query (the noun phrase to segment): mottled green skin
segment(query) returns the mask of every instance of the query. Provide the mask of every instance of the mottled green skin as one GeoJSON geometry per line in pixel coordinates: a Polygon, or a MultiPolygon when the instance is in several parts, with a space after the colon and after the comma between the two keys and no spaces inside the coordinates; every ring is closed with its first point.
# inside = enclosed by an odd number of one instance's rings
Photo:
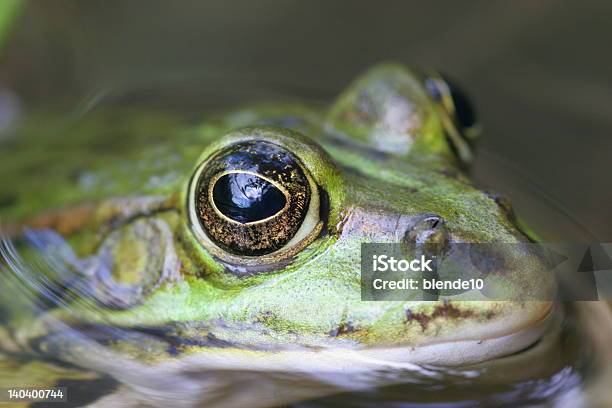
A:
{"type": "MultiPolygon", "coordinates": [[[[433,214],[444,220],[434,240],[442,236],[450,242],[527,242],[506,208],[472,185],[444,136],[443,115],[426,94],[416,76],[401,66],[383,65],[372,70],[348,88],[330,107],[283,103],[251,105],[238,110],[184,120],[179,113],[121,108],[94,111],[68,124],[26,124],[17,141],[6,141],[0,153],[0,183],[5,204],[0,213],[4,224],[21,223],[58,230],[82,259],[95,258],[103,245],[111,247],[119,265],[130,265],[115,271],[117,279],[132,283],[141,278],[132,271],[158,265],[163,251],[149,253],[136,236],[147,238],[149,229],[139,235],[130,229],[137,223],[160,222],[168,226],[177,260],[172,276],[122,310],[110,309],[88,299],[79,299],[66,308],[54,308],[45,313],[79,324],[96,323],[121,327],[162,327],[177,338],[201,339],[199,345],[185,343],[178,346],[179,352],[214,351],[214,346],[260,349],[297,347],[366,347],[411,346],[459,339],[510,334],[541,318],[550,307],[550,303],[492,302],[365,302],[360,300],[360,244],[366,242],[399,242],[407,232],[423,227],[420,220],[433,214]],[[260,268],[246,267],[239,271],[213,257],[192,234],[187,217],[187,188],[195,167],[210,153],[245,137],[262,139],[281,144],[297,156],[330,199],[324,233],[293,258],[260,268]]],[[[118,338],[112,345],[148,362],[169,356],[166,346],[154,339],[135,341],[118,338]]],[[[525,272],[507,289],[510,294],[532,292],[548,285],[548,277],[537,274],[539,260],[525,257],[525,272]]],[[[43,338],[51,329],[40,318],[19,317],[15,307],[7,325],[24,339],[43,338]]]]}

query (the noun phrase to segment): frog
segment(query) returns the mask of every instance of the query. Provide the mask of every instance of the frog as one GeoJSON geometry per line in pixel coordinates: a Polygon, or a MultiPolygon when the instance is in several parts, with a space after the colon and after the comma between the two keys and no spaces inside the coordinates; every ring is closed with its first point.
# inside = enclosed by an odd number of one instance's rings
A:
{"type": "MultiPolygon", "coordinates": [[[[20,356],[1,367],[7,388],[28,378],[47,387],[72,381],[94,381],[91,372],[101,373],[121,383],[151,384],[158,391],[171,385],[187,391],[168,379],[178,372],[240,370],[251,373],[323,373],[330,382],[341,381],[331,375],[423,366],[462,367],[501,359],[528,349],[549,333],[558,308],[552,300],[439,299],[363,300],[360,249],[368,243],[401,243],[414,246],[439,245],[446,250],[462,243],[529,243],[538,237],[517,217],[506,198],[478,187],[468,175],[479,130],[473,108],[458,87],[437,72],[410,68],[398,63],[382,63],[366,71],[329,103],[292,100],[255,102],[206,112],[127,106],[102,107],[67,121],[47,114],[23,124],[14,137],[2,140],[0,215],[3,231],[0,348],[5,356],[20,356]]],[[[553,285],[542,259],[517,252],[510,262],[528,262],[520,281],[507,288],[511,293],[538,292],[553,285]]],[[[101,397],[116,402],[129,391],[122,388],[101,397]]],[[[197,377],[183,376],[181,384],[198,384],[197,377]]]]}

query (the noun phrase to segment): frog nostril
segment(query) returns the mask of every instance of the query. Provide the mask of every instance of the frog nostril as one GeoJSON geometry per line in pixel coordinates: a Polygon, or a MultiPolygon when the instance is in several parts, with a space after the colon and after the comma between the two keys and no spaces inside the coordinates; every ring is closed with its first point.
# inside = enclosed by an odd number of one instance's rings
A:
{"type": "Polygon", "coordinates": [[[429,219],[428,220],[430,224],[432,229],[435,229],[440,223],[440,219],[436,217],[432,217],[429,219]]]}
{"type": "Polygon", "coordinates": [[[419,220],[411,227],[406,231],[403,238],[403,242],[409,246],[429,244],[436,244],[440,245],[445,244],[448,240],[448,232],[446,228],[444,219],[442,217],[435,215],[429,215],[419,220]]]}
{"type": "MultiPolygon", "coordinates": [[[[420,256],[424,256],[431,260],[436,264],[445,257],[449,249],[449,235],[443,218],[436,215],[428,215],[417,220],[404,234],[402,241],[402,249],[407,257],[416,258],[420,256]]],[[[438,300],[439,292],[436,290],[424,292],[424,300],[438,300]]],[[[437,267],[433,270],[423,271],[424,277],[433,278],[438,278],[437,267]]]]}

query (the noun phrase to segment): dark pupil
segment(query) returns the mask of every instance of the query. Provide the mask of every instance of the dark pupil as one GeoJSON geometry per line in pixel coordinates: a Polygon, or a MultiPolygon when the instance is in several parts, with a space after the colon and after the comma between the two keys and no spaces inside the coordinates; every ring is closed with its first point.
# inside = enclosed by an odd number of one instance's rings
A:
{"type": "Polygon", "coordinates": [[[218,179],[213,188],[213,200],[215,205],[221,213],[231,219],[242,223],[255,222],[272,216],[279,212],[286,204],[286,197],[277,187],[265,180],[255,175],[244,173],[231,173],[223,176],[218,179]]]}

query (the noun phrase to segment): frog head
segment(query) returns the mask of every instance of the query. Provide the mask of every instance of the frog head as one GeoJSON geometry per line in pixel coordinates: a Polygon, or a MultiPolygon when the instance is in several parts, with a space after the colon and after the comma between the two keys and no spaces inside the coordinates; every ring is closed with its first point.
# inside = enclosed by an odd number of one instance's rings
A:
{"type": "MultiPolygon", "coordinates": [[[[99,196],[73,202],[67,211],[44,214],[24,223],[39,242],[69,254],[71,268],[79,270],[79,296],[73,296],[66,307],[54,307],[44,314],[65,321],[131,355],[153,360],[181,355],[220,353],[247,353],[251,358],[289,353],[333,353],[342,350],[393,361],[457,365],[473,363],[516,352],[540,338],[553,305],[547,301],[443,300],[426,302],[418,296],[401,301],[365,301],[361,294],[361,246],[368,243],[439,244],[446,251],[461,243],[524,243],[530,240],[519,228],[507,202],[476,188],[467,175],[477,128],[470,109],[461,93],[437,74],[418,72],[387,63],[370,70],[348,87],[329,108],[289,103],[249,106],[210,119],[168,141],[164,155],[178,154],[178,159],[154,170],[128,157],[121,178],[141,173],[161,179],[171,172],[179,176],[148,190],[134,183],[121,184],[99,196]]],[[[538,291],[551,285],[539,258],[523,254],[517,245],[515,254],[486,254],[493,260],[503,258],[504,263],[525,262],[520,280],[511,282],[508,292],[538,291]]],[[[31,332],[39,334],[37,345],[56,340],[38,320],[31,332]]],[[[94,173],[101,184],[119,173],[100,164],[94,173]]]]}

